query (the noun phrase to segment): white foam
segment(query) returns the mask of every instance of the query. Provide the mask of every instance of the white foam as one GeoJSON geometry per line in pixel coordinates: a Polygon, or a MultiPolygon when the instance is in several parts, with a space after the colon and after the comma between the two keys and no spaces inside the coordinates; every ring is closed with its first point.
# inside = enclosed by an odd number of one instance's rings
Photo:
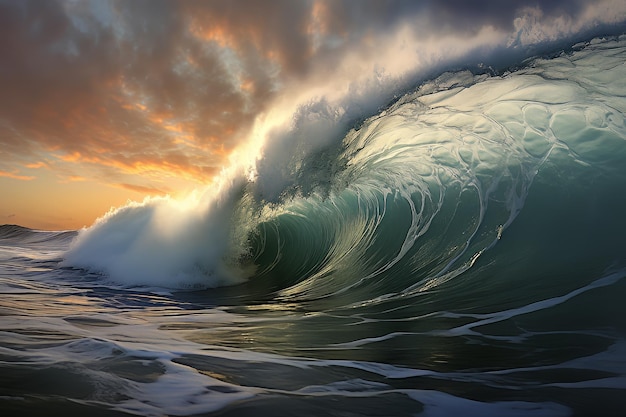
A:
{"type": "Polygon", "coordinates": [[[256,390],[228,384],[198,372],[193,368],[167,361],[162,361],[165,368],[165,373],[159,377],[157,381],[148,383],[134,383],[133,398],[115,405],[114,409],[144,416],[183,415],[193,415],[211,412],[224,408],[228,404],[253,397],[256,390]]]}
{"type": "Polygon", "coordinates": [[[236,184],[222,193],[206,190],[204,194],[190,196],[187,200],[179,201],[169,198],[149,198],[140,203],[130,203],[123,207],[112,210],[90,227],[81,231],[65,255],[63,265],[83,268],[103,273],[118,283],[131,286],[140,285],[159,286],[169,288],[212,287],[237,283],[245,278],[244,273],[228,260],[232,257],[236,257],[238,248],[230,240],[230,217],[233,207],[236,184]]]}
{"type": "Polygon", "coordinates": [[[517,401],[500,402],[486,403],[457,397],[443,392],[424,390],[407,391],[407,393],[410,397],[424,405],[424,410],[422,415],[426,417],[444,417],[453,416],[476,417],[502,416],[513,417],[554,417],[567,416],[571,415],[571,410],[559,404],[547,402],[541,403],[517,401]]]}

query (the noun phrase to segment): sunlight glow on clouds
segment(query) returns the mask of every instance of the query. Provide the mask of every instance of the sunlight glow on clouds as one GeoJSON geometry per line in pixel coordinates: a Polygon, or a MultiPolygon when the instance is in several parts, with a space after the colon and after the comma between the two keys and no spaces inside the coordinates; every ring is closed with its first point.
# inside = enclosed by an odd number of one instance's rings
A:
{"type": "MultiPolygon", "coordinates": [[[[391,100],[394,91],[406,87],[434,69],[475,50],[483,54],[498,47],[527,45],[626,19],[626,5],[620,1],[551,0],[479,1],[446,0],[434,2],[398,1],[265,1],[247,0],[212,2],[179,1],[0,0],[0,189],[4,195],[18,195],[14,189],[39,183],[56,184],[58,199],[77,191],[66,184],[79,181],[91,187],[92,196],[107,210],[112,192],[122,192],[124,198],[142,199],[145,195],[184,192],[210,184],[217,173],[247,151],[236,150],[252,138],[252,148],[259,150],[270,130],[295,118],[299,106],[325,102],[334,111],[362,116],[391,100]]],[[[20,212],[16,201],[0,205],[0,214],[20,212]]],[[[58,226],[81,227],[77,221],[58,221],[58,226]]],[[[27,220],[36,225],[35,215],[27,220]]]]}

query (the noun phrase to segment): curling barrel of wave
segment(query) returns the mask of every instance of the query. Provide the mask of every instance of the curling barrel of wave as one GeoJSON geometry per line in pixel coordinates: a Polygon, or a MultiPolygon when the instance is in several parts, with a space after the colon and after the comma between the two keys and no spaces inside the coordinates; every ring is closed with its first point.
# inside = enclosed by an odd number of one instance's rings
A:
{"type": "MultiPolygon", "coordinates": [[[[403,98],[347,135],[333,165],[315,159],[327,158],[328,154],[313,155],[301,166],[333,170],[327,185],[318,186],[311,195],[290,197],[257,227],[252,246],[260,278],[272,282],[271,288],[287,299],[310,299],[349,293],[350,298],[361,299],[432,289],[462,274],[502,238],[523,207],[536,175],[546,164],[571,173],[574,187],[577,167],[592,167],[599,171],[619,170],[626,153],[624,120],[626,88],[624,84],[626,53],[622,41],[594,42],[584,48],[549,59],[536,59],[527,68],[500,76],[475,76],[468,72],[447,73],[403,98]]],[[[299,175],[304,180],[295,187],[308,188],[307,179],[320,177],[317,172],[299,175]]]]}

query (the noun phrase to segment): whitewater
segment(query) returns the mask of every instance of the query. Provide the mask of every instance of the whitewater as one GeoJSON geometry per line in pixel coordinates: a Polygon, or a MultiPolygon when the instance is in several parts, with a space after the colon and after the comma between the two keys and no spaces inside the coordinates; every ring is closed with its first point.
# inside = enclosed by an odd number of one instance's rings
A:
{"type": "Polygon", "coordinates": [[[288,127],[273,127],[210,186],[183,199],[152,198],[111,210],[90,227],[79,231],[39,231],[12,225],[0,226],[0,409],[20,415],[197,415],[542,416],[623,416],[626,380],[626,174],[626,36],[610,36],[581,42],[498,69],[481,66],[450,71],[406,88],[374,111],[359,113],[321,101],[300,108],[288,127]]]}

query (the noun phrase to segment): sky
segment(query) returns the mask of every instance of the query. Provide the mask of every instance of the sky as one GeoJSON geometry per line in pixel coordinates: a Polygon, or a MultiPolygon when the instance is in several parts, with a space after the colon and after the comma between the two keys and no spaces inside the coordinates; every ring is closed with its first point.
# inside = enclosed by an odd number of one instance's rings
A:
{"type": "Polygon", "coordinates": [[[459,65],[464,59],[551,42],[626,21],[626,3],[622,0],[429,0],[310,0],[149,1],[67,0],[0,0],[0,224],[16,224],[49,231],[87,227],[111,208],[152,196],[182,196],[194,190],[213,186],[215,177],[240,158],[255,158],[277,125],[295,123],[305,115],[300,109],[324,105],[325,111],[369,116],[401,88],[449,64],[459,65]]]}

